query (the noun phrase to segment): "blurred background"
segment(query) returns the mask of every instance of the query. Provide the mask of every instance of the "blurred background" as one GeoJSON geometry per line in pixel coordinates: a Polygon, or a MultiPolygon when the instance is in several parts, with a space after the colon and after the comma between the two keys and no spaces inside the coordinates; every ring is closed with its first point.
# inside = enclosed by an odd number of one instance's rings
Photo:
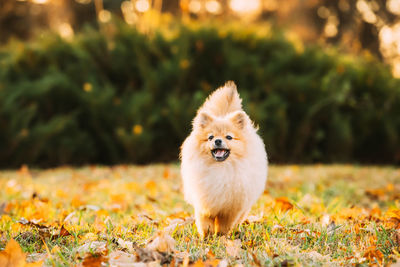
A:
{"type": "Polygon", "coordinates": [[[400,0],[286,0],[58,0],[0,0],[0,168],[14,168],[26,164],[42,167],[61,165],[143,163],[177,161],[181,143],[190,131],[190,123],[197,109],[210,92],[228,80],[235,81],[244,100],[245,109],[257,123],[273,163],[332,163],[399,164],[400,158],[400,0]]]}

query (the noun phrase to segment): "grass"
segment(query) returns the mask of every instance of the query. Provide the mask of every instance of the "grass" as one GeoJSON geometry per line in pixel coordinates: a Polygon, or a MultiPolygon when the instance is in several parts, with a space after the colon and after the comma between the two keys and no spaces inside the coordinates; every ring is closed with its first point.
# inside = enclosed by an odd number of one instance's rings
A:
{"type": "Polygon", "coordinates": [[[156,260],[174,265],[192,263],[200,265],[234,264],[272,266],[305,265],[321,266],[330,265],[384,265],[397,260],[399,256],[400,234],[399,226],[400,218],[400,170],[392,167],[365,167],[345,165],[281,166],[271,166],[266,191],[254,207],[248,220],[237,228],[228,236],[211,236],[201,240],[192,221],[193,209],[183,201],[178,165],[152,165],[148,166],[125,166],[105,167],[93,166],[75,169],[66,167],[46,170],[30,170],[24,167],[17,171],[0,171],[0,249],[4,248],[11,238],[15,239],[27,254],[27,261],[43,260],[45,266],[68,266],[78,264],[86,266],[97,266],[90,263],[110,260],[111,265],[130,261],[152,261],[156,260]],[[158,258],[153,254],[146,260],[147,252],[156,250],[161,253],[158,258]],[[62,224],[66,228],[60,232],[62,224]]]}

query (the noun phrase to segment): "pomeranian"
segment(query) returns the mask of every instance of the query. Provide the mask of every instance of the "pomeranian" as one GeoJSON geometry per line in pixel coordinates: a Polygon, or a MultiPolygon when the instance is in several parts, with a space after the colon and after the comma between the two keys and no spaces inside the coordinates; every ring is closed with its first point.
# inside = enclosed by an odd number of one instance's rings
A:
{"type": "Polygon", "coordinates": [[[264,143],[257,133],[257,129],[242,108],[241,99],[233,82],[229,81],[225,85],[213,92],[199,109],[193,121],[193,128],[191,133],[184,142],[181,148],[181,171],[185,200],[195,208],[195,221],[199,234],[203,237],[207,234],[219,233],[226,234],[234,227],[242,222],[246,217],[252,206],[264,191],[267,178],[268,164],[264,143]]]}

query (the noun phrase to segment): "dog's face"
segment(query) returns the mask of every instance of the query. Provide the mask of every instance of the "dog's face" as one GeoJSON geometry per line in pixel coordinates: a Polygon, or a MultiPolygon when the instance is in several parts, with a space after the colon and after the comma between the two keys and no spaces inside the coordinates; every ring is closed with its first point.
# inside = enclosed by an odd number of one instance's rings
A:
{"type": "Polygon", "coordinates": [[[201,112],[196,118],[194,122],[194,129],[198,146],[198,153],[207,160],[217,162],[221,162],[243,158],[246,152],[246,145],[245,134],[248,122],[249,124],[247,115],[242,111],[236,111],[223,118],[211,116],[205,112],[201,112]]]}

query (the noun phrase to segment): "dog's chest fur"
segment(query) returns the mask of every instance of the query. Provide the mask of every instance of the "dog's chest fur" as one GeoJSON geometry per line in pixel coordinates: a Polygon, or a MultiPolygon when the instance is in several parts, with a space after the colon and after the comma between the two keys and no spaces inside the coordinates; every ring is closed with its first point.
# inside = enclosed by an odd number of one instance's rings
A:
{"type": "Polygon", "coordinates": [[[246,206],[249,201],[249,196],[253,190],[252,187],[250,174],[243,171],[249,169],[245,161],[233,163],[227,162],[206,167],[205,163],[196,167],[197,172],[188,181],[191,185],[187,197],[192,204],[196,206],[198,205],[208,213],[212,215],[222,212],[231,212],[235,210],[242,210],[246,206]],[[194,192],[189,192],[193,190],[194,192]]]}

